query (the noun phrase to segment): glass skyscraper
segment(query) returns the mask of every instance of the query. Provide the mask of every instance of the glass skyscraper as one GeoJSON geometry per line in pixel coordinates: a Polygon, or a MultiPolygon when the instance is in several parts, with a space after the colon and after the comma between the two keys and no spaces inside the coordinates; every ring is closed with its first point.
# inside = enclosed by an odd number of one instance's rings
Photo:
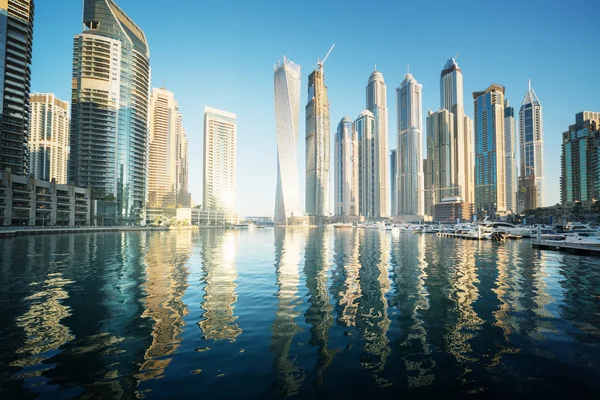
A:
{"type": "Polygon", "coordinates": [[[360,214],[366,218],[379,218],[379,202],[378,181],[377,177],[374,173],[375,170],[373,166],[376,159],[376,140],[373,138],[376,136],[377,124],[375,116],[369,110],[364,110],[357,118],[354,123],[357,134],[358,145],[359,195],[359,208],[360,214]]]}
{"type": "Polygon", "coordinates": [[[335,165],[335,192],[334,194],[335,216],[358,216],[358,192],[359,172],[358,167],[359,163],[358,140],[358,136],[352,120],[348,117],[344,117],[338,125],[335,137],[334,161],[335,165]]]}
{"type": "Polygon", "coordinates": [[[113,0],[84,0],[83,18],[84,32],[75,36],[74,45],[71,130],[70,145],[69,181],[77,186],[92,187],[93,197],[108,200],[117,199],[117,223],[133,224],[145,220],[145,207],[147,191],[147,164],[148,160],[150,77],[149,50],[144,32],[121,10],[113,0]]]}
{"type": "Polygon", "coordinates": [[[424,207],[422,136],[422,87],[411,74],[407,73],[401,85],[397,90],[397,117],[398,125],[397,136],[398,140],[397,147],[398,152],[397,171],[398,180],[397,187],[398,215],[422,215],[424,207]]]}
{"type": "Polygon", "coordinates": [[[397,150],[393,148],[390,152],[390,182],[391,204],[391,215],[393,216],[397,215],[398,204],[397,203],[397,150]]]}
{"type": "Polygon", "coordinates": [[[479,215],[487,214],[493,216],[497,214],[506,214],[506,169],[504,121],[504,96],[505,90],[503,86],[497,84],[493,84],[484,91],[473,93],[475,119],[475,212],[479,215]]]}
{"type": "Polygon", "coordinates": [[[454,139],[453,135],[454,129],[454,114],[445,109],[435,112],[429,111],[426,121],[427,127],[427,135],[426,139],[427,153],[427,159],[423,162],[425,171],[424,184],[425,188],[424,213],[428,215],[433,215],[433,206],[440,203],[444,197],[455,197],[457,192],[457,187],[454,180],[456,176],[455,172],[456,156],[454,149],[454,139]]]}
{"type": "Polygon", "coordinates": [[[327,93],[327,88],[324,83],[324,74],[322,69],[316,69],[309,75],[308,88],[308,103],[306,107],[306,191],[306,213],[317,218],[329,216],[329,179],[330,157],[330,127],[329,104],[327,93]]]}
{"type": "Polygon", "coordinates": [[[533,209],[544,206],[544,197],[543,148],[543,128],[542,107],[536,94],[529,83],[528,89],[525,95],[519,112],[520,140],[520,173],[519,192],[520,198],[524,199],[524,209],[533,209]]]}
{"type": "Polygon", "coordinates": [[[29,149],[28,151],[30,88],[33,32],[34,0],[1,0],[0,5],[0,76],[2,80],[0,84],[0,171],[10,168],[14,174],[25,175],[29,174],[29,149]]]}
{"type": "Polygon", "coordinates": [[[300,110],[301,70],[300,65],[294,63],[285,56],[282,61],[274,67],[274,87],[277,145],[277,182],[274,219],[274,223],[280,225],[287,225],[287,219],[295,213],[300,214],[300,205],[299,182],[297,162],[297,146],[300,110]]]}
{"type": "Polygon", "coordinates": [[[506,210],[512,213],[517,213],[517,201],[516,197],[517,189],[516,150],[516,127],[514,115],[514,108],[510,106],[509,101],[505,98],[504,118],[505,140],[505,155],[506,177],[506,210]]]}
{"type": "Polygon", "coordinates": [[[372,171],[374,178],[374,201],[376,205],[374,217],[385,217],[389,216],[389,199],[388,182],[389,178],[388,165],[388,115],[386,87],[383,76],[379,71],[375,70],[370,76],[366,88],[366,109],[374,115],[376,121],[373,139],[374,152],[373,156],[372,171]]]}

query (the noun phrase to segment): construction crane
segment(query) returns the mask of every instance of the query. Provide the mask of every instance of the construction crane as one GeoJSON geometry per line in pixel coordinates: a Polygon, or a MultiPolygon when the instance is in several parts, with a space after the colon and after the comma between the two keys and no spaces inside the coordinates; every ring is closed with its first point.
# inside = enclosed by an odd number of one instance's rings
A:
{"type": "Polygon", "coordinates": [[[319,58],[318,63],[318,67],[319,71],[322,71],[323,69],[323,65],[332,51],[335,46],[335,44],[333,44],[322,61],[319,58]]]}

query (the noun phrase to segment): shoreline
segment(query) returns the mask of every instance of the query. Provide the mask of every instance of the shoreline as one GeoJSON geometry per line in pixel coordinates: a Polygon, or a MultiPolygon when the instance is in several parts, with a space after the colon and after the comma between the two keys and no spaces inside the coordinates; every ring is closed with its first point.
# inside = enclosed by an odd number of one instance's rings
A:
{"type": "Polygon", "coordinates": [[[181,231],[207,229],[227,229],[227,228],[215,226],[189,226],[175,227],[125,226],[103,227],[89,227],[42,227],[22,228],[18,227],[14,228],[10,227],[4,228],[0,227],[0,239],[5,238],[10,238],[19,236],[32,235],[59,234],[82,233],[107,232],[121,232],[154,231],[162,232],[175,231],[181,231]]]}

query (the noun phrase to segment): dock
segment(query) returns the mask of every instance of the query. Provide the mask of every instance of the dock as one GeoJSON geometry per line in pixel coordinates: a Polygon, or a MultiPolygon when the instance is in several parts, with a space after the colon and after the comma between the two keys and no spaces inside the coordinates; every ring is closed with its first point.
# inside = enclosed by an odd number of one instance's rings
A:
{"type": "Polygon", "coordinates": [[[538,248],[542,250],[549,250],[562,251],[577,254],[583,254],[596,256],[600,256],[600,247],[582,246],[583,245],[572,244],[558,243],[546,241],[540,241],[536,240],[531,243],[534,248],[538,248]]]}
{"type": "Polygon", "coordinates": [[[454,233],[444,232],[439,232],[435,234],[437,235],[435,236],[442,237],[447,237],[464,239],[471,240],[484,240],[483,236],[479,238],[471,235],[454,233]]]}

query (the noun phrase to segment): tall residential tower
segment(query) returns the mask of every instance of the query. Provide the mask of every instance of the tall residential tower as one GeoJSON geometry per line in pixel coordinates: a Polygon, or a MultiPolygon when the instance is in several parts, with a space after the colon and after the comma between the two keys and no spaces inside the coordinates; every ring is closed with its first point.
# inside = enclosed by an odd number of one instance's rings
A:
{"type": "Polygon", "coordinates": [[[398,141],[397,146],[398,153],[397,168],[397,175],[398,179],[397,188],[398,192],[397,197],[399,215],[422,215],[424,211],[424,187],[422,145],[422,87],[411,74],[407,73],[401,85],[397,90],[397,119],[398,123],[397,136],[398,141]]]}
{"type": "Polygon", "coordinates": [[[516,149],[516,127],[514,115],[514,108],[510,106],[509,101],[505,99],[504,118],[505,148],[506,187],[506,210],[511,213],[516,213],[518,209],[516,196],[518,183],[517,178],[516,149]]]}
{"type": "Polygon", "coordinates": [[[327,88],[324,83],[324,75],[321,64],[319,68],[314,70],[309,76],[308,85],[308,103],[306,107],[306,211],[309,215],[319,218],[329,216],[329,180],[330,158],[330,128],[329,105],[327,93],[327,88]]]}
{"type": "Polygon", "coordinates": [[[493,215],[506,213],[506,169],[504,119],[504,98],[505,88],[497,84],[493,84],[484,91],[473,93],[475,119],[475,185],[476,189],[475,198],[475,213],[481,216],[484,214],[493,215]]]}
{"type": "Polygon", "coordinates": [[[145,207],[147,191],[147,164],[148,158],[150,79],[149,49],[144,32],[121,10],[113,0],[83,0],[83,32],[75,36],[73,65],[71,130],[70,141],[69,182],[82,187],[91,187],[95,198],[116,199],[118,223],[132,224],[145,220],[145,207]]]}
{"type": "Polygon", "coordinates": [[[380,218],[378,177],[374,173],[375,169],[374,165],[376,161],[376,139],[377,121],[373,114],[369,110],[364,110],[356,119],[354,125],[357,133],[358,147],[358,160],[359,178],[358,182],[359,188],[359,199],[358,203],[360,215],[366,218],[380,218]]]}
{"type": "Polygon", "coordinates": [[[31,117],[29,139],[29,175],[37,179],[49,181],[55,179],[57,184],[67,184],[67,169],[69,138],[69,103],[57,99],[54,94],[35,94],[30,96],[31,117]]]}
{"type": "Polygon", "coordinates": [[[366,88],[366,109],[374,115],[375,119],[375,129],[373,138],[374,154],[372,175],[374,176],[374,199],[376,208],[374,217],[380,218],[389,216],[390,212],[389,205],[389,195],[388,184],[389,180],[388,161],[388,116],[386,87],[383,76],[379,71],[375,70],[370,76],[366,88]]]}
{"type": "Polygon", "coordinates": [[[274,87],[277,145],[277,182],[274,219],[274,223],[280,225],[287,225],[287,220],[294,213],[300,213],[300,204],[299,183],[297,161],[297,145],[300,109],[300,94],[301,70],[300,65],[294,63],[285,56],[282,62],[275,66],[274,75],[274,87]]]}
{"type": "Polygon", "coordinates": [[[544,184],[543,161],[543,128],[542,107],[536,94],[529,82],[529,86],[524,98],[519,112],[520,150],[520,163],[519,194],[523,199],[523,205],[524,209],[533,209],[544,206],[544,184]]]}
{"type": "Polygon", "coordinates": [[[206,210],[214,210],[235,212],[236,167],[236,145],[237,127],[235,114],[205,106],[204,125],[204,171],[203,194],[203,205],[206,210]]]}
{"type": "Polygon", "coordinates": [[[359,169],[358,136],[352,120],[348,117],[344,117],[338,125],[335,140],[334,158],[335,184],[334,203],[336,216],[358,216],[359,210],[358,206],[359,200],[359,169]]]}
{"type": "Polygon", "coordinates": [[[2,80],[0,84],[0,171],[10,168],[14,174],[27,175],[29,171],[28,165],[29,159],[28,145],[29,123],[29,100],[31,72],[33,30],[34,0],[0,0],[0,76],[2,80]]]}

